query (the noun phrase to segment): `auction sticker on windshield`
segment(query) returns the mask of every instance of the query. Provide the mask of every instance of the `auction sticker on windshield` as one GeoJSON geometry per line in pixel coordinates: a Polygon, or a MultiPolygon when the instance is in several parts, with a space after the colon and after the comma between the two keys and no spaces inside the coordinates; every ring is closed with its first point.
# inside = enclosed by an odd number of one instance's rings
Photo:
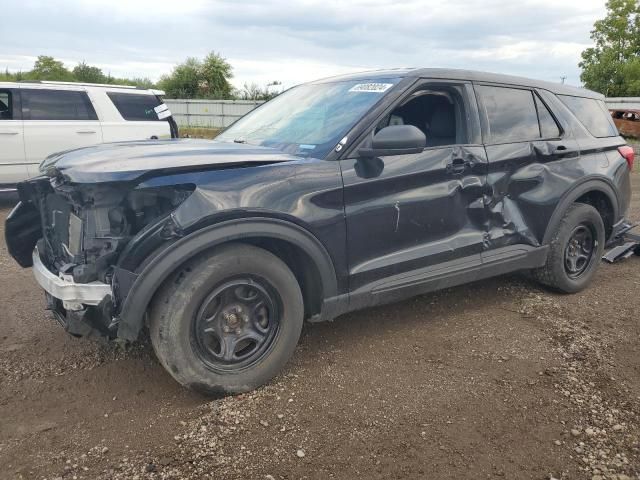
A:
{"type": "Polygon", "coordinates": [[[357,84],[352,87],[348,92],[365,92],[380,93],[384,92],[394,85],[390,83],[364,83],[362,84],[357,84]]]}

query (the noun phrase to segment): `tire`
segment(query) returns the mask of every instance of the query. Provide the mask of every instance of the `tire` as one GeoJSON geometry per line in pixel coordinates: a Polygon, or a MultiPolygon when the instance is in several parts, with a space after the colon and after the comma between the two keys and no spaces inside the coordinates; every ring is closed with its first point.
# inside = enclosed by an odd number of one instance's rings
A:
{"type": "MultiPolygon", "coordinates": [[[[549,251],[546,263],[543,267],[532,270],[532,276],[539,282],[560,292],[571,293],[579,292],[588,286],[596,272],[603,254],[605,242],[605,231],[603,221],[598,211],[590,205],[575,203],[567,209],[549,246],[549,251]],[[575,258],[585,255],[585,250],[581,247],[573,247],[569,250],[569,241],[580,237],[580,232],[587,232],[585,236],[591,235],[593,245],[588,260],[574,265],[575,258]],[[578,271],[573,271],[575,266],[578,271]]],[[[582,246],[581,241],[577,243],[582,246]]]]}
{"type": "Polygon", "coordinates": [[[304,309],[301,291],[295,276],[283,261],[266,250],[245,244],[228,244],[215,249],[211,253],[200,255],[180,268],[156,293],[150,307],[149,328],[152,345],[160,362],[173,378],[186,387],[208,395],[236,394],[252,390],[267,382],[279,372],[293,354],[302,329],[304,309]]]}

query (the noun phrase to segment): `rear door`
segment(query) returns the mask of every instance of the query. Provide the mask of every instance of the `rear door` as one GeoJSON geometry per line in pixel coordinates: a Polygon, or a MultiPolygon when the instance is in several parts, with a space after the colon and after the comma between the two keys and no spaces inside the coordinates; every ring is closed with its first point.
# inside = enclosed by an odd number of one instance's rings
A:
{"type": "Polygon", "coordinates": [[[25,179],[29,176],[25,162],[24,139],[23,122],[21,116],[20,100],[19,90],[10,88],[0,88],[0,191],[7,187],[25,179]]]}
{"type": "Polygon", "coordinates": [[[108,91],[101,93],[106,96],[106,100],[110,105],[112,112],[102,122],[105,142],[136,140],[172,138],[169,124],[166,120],[171,114],[160,98],[154,94],[125,90],[119,91],[108,91]]]}
{"type": "Polygon", "coordinates": [[[570,161],[580,155],[577,142],[569,132],[565,132],[541,94],[529,88],[488,84],[475,84],[488,161],[487,190],[488,232],[486,250],[516,245],[538,246],[544,234],[548,219],[556,206],[556,199],[551,195],[558,184],[559,179],[555,179],[549,166],[551,162],[570,161]]]}
{"type": "Polygon", "coordinates": [[[40,88],[30,87],[21,89],[22,107],[24,123],[25,148],[27,165],[30,176],[38,175],[38,166],[47,156],[61,151],[98,144],[102,142],[102,133],[100,123],[87,93],[83,90],[40,88]]]}

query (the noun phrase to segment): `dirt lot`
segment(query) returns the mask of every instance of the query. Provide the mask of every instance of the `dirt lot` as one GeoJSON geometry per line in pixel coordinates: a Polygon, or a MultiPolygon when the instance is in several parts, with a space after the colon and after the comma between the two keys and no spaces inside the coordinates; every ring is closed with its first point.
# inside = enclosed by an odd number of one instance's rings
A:
{"type": "MultiPolygon", "coordinates": [[[[209,478],[216,479],[414,478],[603,479],[640,478],[640,256],[612,266],[603,264],[591,289],[572,296],[553,294],[518,276],[503,277],[416,298],[406,302],[347,315],[332,323],[306,326],[296,355],[283,374],[255,393],[211,401],[179,388],[159,366],[148,344],[122,351],[114,346],[68,337],[43,308],[43,298],[29,271],[18,268],[0,245],[0,478],[93,479],[209,478]]],[[[640,219],[640,174],[636,170],[632,218],[640,219]]],[[[7,205],[0,207],[0,220],[9,212],[7,205]]]]}

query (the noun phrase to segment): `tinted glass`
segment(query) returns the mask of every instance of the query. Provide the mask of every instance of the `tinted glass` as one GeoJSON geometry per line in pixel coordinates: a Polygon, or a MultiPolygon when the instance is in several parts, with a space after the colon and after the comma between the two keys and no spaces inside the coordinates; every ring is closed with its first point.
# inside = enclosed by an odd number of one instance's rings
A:
{"type": "Polygon", "coordinates": [[[97,120],[96,114],[86,92],[44,89],[40,90],[22,89],[21,94],[23,100],[24,120],[97,120]]]}
{"type": "Polygon", "coordinates": [[[557,138],[562,134],[555,120],[548,109],[544,104],[538,97],[534,95],[540,123],[540,127],[542,138],[557,138]]]}
{"type": "Polygon", "coordinates": [[[606,107],[602,101],[594,99],[561,95],[557,95],[594,137],[601,137],[618,136],[617,130],[606,107]]]}
{"type": "Polygon", "coordinates": [[[229,142],[233,141],[276,148],[291,154],[306,157],[324,158],[338,143],[357,121],[386,95],[400,79],[377,79],[372,82],[361,80],[307,84],[290,89],[254,110],[239,120],[215,139],[229,142]]]}
{"type": "Polygon", "coordinates": [[[13,119],[12,112],[12,102],[11,93],[8,91],[0,91],[0,120],[9,120],[13,119]]]}
{"type": "Polygon", "coordinates": [[[528,90],[489,86],[477,86],[476,88],[487,116],[489,124],[489,143],[502,143],[524,141],[540,138],[540,133],[534,100],[532,92],[528,90]]]}
{"type": "Polygon", "coordinates": [[[128,121],[159,121],[158,116],[154,109],[163,103],[154,95],[150,95],[110,92],[107,92],[108,96],[114,104],[124,119],[128,121]]]}

